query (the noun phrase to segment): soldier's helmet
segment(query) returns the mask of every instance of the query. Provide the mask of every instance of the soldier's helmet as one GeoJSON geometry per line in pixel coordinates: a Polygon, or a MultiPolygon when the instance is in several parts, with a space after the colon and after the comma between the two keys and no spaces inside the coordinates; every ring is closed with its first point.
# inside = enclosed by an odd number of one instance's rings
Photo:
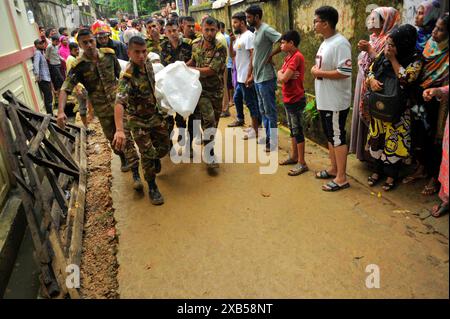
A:
{"type": "Polygon", "coordinates": [[[111,33],[111,29],[109,25],[104,22],[100,20],[97,20],[96,22],[92,24],[91,29],[93,35],[97,35],[107,33],[111,33]]]}

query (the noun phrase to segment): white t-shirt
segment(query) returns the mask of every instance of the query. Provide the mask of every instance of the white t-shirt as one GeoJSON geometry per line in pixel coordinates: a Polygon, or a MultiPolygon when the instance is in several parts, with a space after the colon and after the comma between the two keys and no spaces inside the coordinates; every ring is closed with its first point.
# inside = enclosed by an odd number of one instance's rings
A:
{"type": "Polygon", "coordinates": [[[340,111],[348,109],[351,103],[352,89],[352,82],[351,78],[352,72],[351,46],[348,40],[342,35],[338,33],[333,36],[323,41],[316,55],[316,64],[322,71],[332,71],[336,70],[340,73],[349,77],[342,79],[315,79],[315,89],[317,108],[318,110],[335,111],[340,111]]]}
{"type": "Polygon", "coordinates": [[[242,34],[236,36],[236,39],[233,45],[233,49],[236,51],[235,61],[237,73],[237,82],[241,83],[245,83],[248,74],[248,70],[250,65],[250,50],[254,48],[253,44],[254,38],[254,34],[248,30],[242,34]]]}

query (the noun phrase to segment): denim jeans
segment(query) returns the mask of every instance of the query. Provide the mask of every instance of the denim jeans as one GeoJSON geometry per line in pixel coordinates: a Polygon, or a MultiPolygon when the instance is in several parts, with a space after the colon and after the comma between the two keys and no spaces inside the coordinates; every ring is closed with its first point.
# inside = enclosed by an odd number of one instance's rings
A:
{"type": "Polygon", "coordinates": [[[277,145],[277,109],[275,101],[276,82],[276,78],[270,80],[259,83],[255,83],[258,99],[259,109],[261,114],[262,122],[266,132],[266,137],[273,145],[277,145]],[[276,136],[271,136],[271,130],[274,135],[276,136]]]}
{"type": "Polygon", "coordinates": [[[258,105],[257,97],[255,87],[253,84],[251,87],[246,87],[244,83],[240,83],[238,82],[236,86],[235,91],[233,98],[236,107],[237,115],[237,120],[244,121],[243,103],[244,101],[249,109],[252,118],[258,118],[259,123],[261,121],[261,117],[258,105]]]}

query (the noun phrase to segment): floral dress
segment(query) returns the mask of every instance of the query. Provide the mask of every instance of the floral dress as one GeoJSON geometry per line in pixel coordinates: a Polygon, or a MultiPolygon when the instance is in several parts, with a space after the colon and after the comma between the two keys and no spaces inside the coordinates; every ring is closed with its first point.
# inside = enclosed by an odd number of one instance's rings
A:
{"type": "MultiPolygon", "coordinates": [[[[370,123],[367,144],[370,154],[374,159],[382,161],[385,164],[395,164],[401,160],[408,158],[411,144],[410,126],[411,122],[409,108],[401,116],[399,121],[395,123],[388,122],[378,119],[372,117],[370,123]]],[[[417,79],[420,74],[422,67],[422,61],[419,58],[411,63],[405,68],[401,67],[398,75],[400,82],[403,87],[407,87],[413,84],[417,79]]],[[[376,77],[373,69],[375,62],[371,66],[367,78],[367,85],[369,85],[369,80],[376,77]]],[[[384,54],[380,54],[376,59],[384,58],[384,54]]]]}

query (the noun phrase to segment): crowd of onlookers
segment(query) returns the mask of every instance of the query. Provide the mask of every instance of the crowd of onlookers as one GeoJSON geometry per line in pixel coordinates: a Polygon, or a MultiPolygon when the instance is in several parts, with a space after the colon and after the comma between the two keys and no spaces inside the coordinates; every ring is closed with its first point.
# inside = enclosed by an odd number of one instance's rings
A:
{"type": "MultiPolygon", "coordinates": [[[[259,143],[265,143],[267,153],[277,149],[278,139],[277,134],[278,118],[275,93],[280,83],[288,123],[291,133],[292,145],[289,157],[281,161],[279,165],[294,165],[288,175],[295,176],[308,171],[305,155],[305,141],[302,125],[302,116],[306,103],[303,83],[305,72],[310,72],[314,78],[316,104],[327,141],[331,164],[329,168],[316,173],[316,178],[331,180],[321,188],[325,191],[336,191],[350,187],[346,174],[347,153],[355,153],[358,159],[369,162],[375,171],[368,178],[367,185],[374,186],[384,180],[382,188],[389,192],[401,183],[411,183],[419,179],[429,178],[422,195],[432,195],[440,191],[442,203],[433,209],[433,214],[437,216],[448,210],[448,104],[441,101],[448,95],[448,13],[442,14],[439,1],[431,0],[422,3],[418,8],[414,26],[402,23],[399,11],[392,7],[379,7],[372,10],[366,21],[369,39],[358,41],[359,57],[352,57],[350,42],[335,29],[339,19],[338,11],[328,5],[315,10],[314,30],[324,38],[317,52],[314,66],[306,66],[300,47],[300,34],[293,29],[281,34],[263,21],[263,11],[258,5],[252,5],[244,12],[235,13],[231,18],[231,29],[225,30],[225,23],[219,22],[215,39],[227,47],[227,57],[223,83],[222,117],[230,116],[229,107],[235,104],[237,117],[230,127],[245,126],[243,103],[250,110],[251,124],[244,139],[256,138],[259,143]],[[401,181],[399,173],[404,164],[415,164],[415,171],[401,181]],[[280,70],[276,70],[272,58],[281,52],[286,55],[280,70]],[[347,142],[346,123],[352,105],[351,140],[347,142]],[[352,90],[352,65],[358,66],[356,85],[352,90]],[[260,125],[266,130],[264,136],[257,136],[260,125]]],[[[164,42],[178,46],[173,40],[173,29],[188,51],[192,41],[202,37],[202,27],[207,15],[200,21],[179,15],[173,2],[162,9],[160,14],[143,21],[138,19],[98,21],[91,26],[81,26],[91,29],[97,40],[97,46],[112,48],[119,59],[128,60],[127,45],[130,39],[137,35],[146,39],[148,50],[159,54],[164,65],[164,42]]],[[[66,28],[45,30],[41,28],[41,38],[36,40],[35,73],[44,97],[47,112],[52,114],[52,97],[57,94],[71,65],[78,56],[77,30],[68,33],[66,28]]],[[[80,86],[76,97],[82,106],[84,119],[88,103],[84,88],[80,86]]],[[[191,58],[184,56],[185,63],[191,58]]]]}

